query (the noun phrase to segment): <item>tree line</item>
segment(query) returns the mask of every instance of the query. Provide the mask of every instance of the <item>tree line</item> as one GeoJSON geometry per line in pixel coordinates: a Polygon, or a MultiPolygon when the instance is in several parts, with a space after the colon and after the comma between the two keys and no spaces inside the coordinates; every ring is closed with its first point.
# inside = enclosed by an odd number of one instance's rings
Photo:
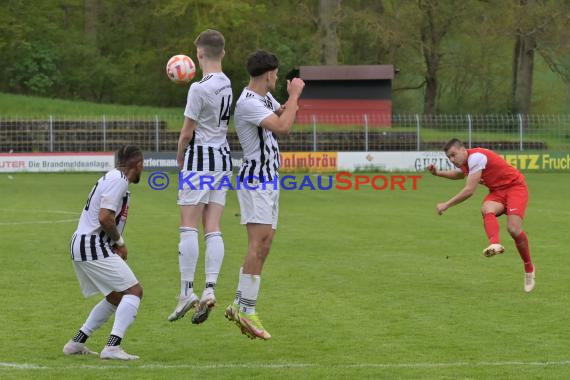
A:
{"type": "Polygon", "coordinates": [[[542,91],[542,98],[567,99],[570,79],[570,0],[300,0],[163,0],[44,0],[31,3],[23,0],[3,0],[0,9],[0,91],[111,103],[180,107],[184,105],[187,87],[171,84],[165,74],[165,63],[174,54],[187,54],[197,62],[193,42],[198,33],[207,28],[219,29],[226,37],[226,54],[224,70],[232,80],[236,94],[248,83],[244,63],[248,54],[260,48],[275,52],[281,60],[279,93],[285,95],[284,77],[300,66],[327,64],[393,64],[398,70],[393,86],[394,111],[432,113],[497,112],[528,113],[540,109],[535,82],[537,73],[552,80],[553,86],[542,91]]]}

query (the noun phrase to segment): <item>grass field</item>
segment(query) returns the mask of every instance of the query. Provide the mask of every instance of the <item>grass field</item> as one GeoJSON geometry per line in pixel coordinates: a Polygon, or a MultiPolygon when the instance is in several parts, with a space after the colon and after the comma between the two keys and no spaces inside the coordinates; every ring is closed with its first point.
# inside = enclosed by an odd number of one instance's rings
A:
{"type": "Polygon", "coordinates": [[[154,117],[154,115],[161,115],[174,117],[182,113],[183,108],[168,108],[110,104],[105,104],[76,100],[69,100],[41,97],[19,95],[4,93],[0,93],[0,116],[31,118],[46,117],[50,114],[56,116],[65,115],[70,118],[77,117],[83,117],[120,116],[124,117],[131,116],[141,116],[154,117]]]}
{"type": "MultiPolygon", "coordinates": [[[[26,174],[0,175],[0,286],[3,291],[0,316],[0,378],[83,378],[171,378],[281,378],[367,378],[570,379],[568,306],[570,302],[568,287],[570,261],[567,232],[570,209],[568,174],[527,174],[531,197],[525,223],[537,269],[536,291],[524,294],[522,264],[500,218],[506,255],[487,259],[480,254],[486,244],[478,205],[486,191],[481,187],[474,198],[449,210],[443,217],[435,214],[435,202],[446,200],[464,184],[426,176],[418,181],[418,191],[378,191],[366,186],[360,190],[281,191],[279,230],[265,268],[258,306],[265,325],[274,337],[269,341],[250,341],[223,317],[223,307],[233,299],[239,268],[247,246],[245,229],[239,225],[239,208],[235,194],[230,191],[223,222],[226,256],[217,288],[219,306],[204,325],[194,326],[188,317],[171,324],[165,319],[173,309],[178,288],[178,213],[175,187],[156,192],[146,184],[147,172],[139,185],[131,185],[132,201],[125,239],[129,248],[129,263],[146,291],[137,319],[127,333],[123,347],[142,358],[132,363],[104,362],[95,357],[65,357],[61,351],[66,341],[75,333],[99,298],[82,299],[68,253],[68,242],[89,191],[100,174],[26,174]]],[[[111,326],[111,320],[87,342],[98,352],[106,342],[111,326]]],[[[196,283],[203,282],[203,256],[202,252],[196,283]]]]}

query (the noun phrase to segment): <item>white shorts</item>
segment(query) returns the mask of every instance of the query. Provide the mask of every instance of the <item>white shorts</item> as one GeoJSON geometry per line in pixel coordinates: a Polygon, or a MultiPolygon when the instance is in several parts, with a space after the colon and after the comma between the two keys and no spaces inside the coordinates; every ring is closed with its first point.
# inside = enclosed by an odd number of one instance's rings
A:
{"type": "Polygon", "coordinates": [[[125,261],[119,256],[115,254],[103,259],[88,261],[73,261],[74,268],[83,294],[86,297],[101,293],[105,296],[114,291],[119,292],[125,291],[138,283],[137,279],[132,271],[125,261]]]}
{"type": "Polygon", "coordinates": [[[200,203],[207,204],[211,202],[219,204],[223,206],[225,205],[227,191],[231,185],[232,171],[211,171],[197,172],[181,171],[181,182],[183,185],[183,190],[179,190],[177,204],[181,206],[196,205],[200,203]],[[191,188],[183,179],[188,178],[187,182],[191,183],[195,189],[191,188]],[[193,173],[195,174],[192,177],[187,177],[193,173]],[[214,190],[210,189],[211,186],[214,190]]]}
{"type": "Polygon", "coordinates": [[[259,188],[252,190],[245,189],[243,184],[241,184],[241,189],[237,191],[238,198],[240,206],[241,218],[241,224],[255,223],[264,224],[271,224],[275,231],[277,227],[279,208],[279,186],[275,187],[272,183],[267,183],[264,191],[261,184],[248,184],[249,187],[259,186],[259,188]]]}

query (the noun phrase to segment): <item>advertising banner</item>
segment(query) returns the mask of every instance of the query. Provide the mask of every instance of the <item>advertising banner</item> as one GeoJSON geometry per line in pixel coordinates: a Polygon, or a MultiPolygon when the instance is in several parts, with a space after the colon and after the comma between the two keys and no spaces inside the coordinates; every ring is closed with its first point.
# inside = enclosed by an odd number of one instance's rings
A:
{"type": "Polygon", "coordinates": [[[503,154],[502,156],[508,163],[522,171],[551,171],[570,172],[570,154],[565,152],[554,152],[552,153],[535,153],[521,154],[517,153],[511,154],[503,154]]]}
{"type": "Polygon", "coordinates": [[[114,168],[114,163],[115,157],[113,152],[97,152],[93,153],[20,153],[0,154],[0,173],[31,172],[104,172],[114,168]]]}
{"type": "MultiPolygon", "coordinates": [[[[159,171],[168,172],[175,172],[179,170],[176,159],[176,152],[143,152],[144,158],[144,171],[153,172],[159,171]]],[[[234,168],[239,168],[242,162],[242,152],[231,152],[232,164],[234,168]]]]}
{"type": "Polygon", "coordinates": [[[338,171],[370,170],[395,171],[420,172],[425,171],[430,164],[434,164],[438,170],[453,170],[454,166],[447,158],[443,152],[428,152],[338,152],[338,171]]]}
{"type": "Polygon", "coordinates": [[[337,171],[337,152],[282,152],[280,159],[280,172],[302,171],[317,172],[333,172],[337,171]]]}

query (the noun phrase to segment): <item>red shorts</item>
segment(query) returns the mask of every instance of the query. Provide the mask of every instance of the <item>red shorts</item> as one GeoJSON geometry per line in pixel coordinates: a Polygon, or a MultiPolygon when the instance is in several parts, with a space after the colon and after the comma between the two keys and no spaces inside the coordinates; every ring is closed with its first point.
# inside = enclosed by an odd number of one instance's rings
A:
{"type": "Polygon", "coordinates": [[[500,203],[505,207],[504,214],[511,215],[517,215],[523,218],[525,213],[528,202],[528,189],[526,184],[518,184],[502,189],[492,191],[484,198],[483,202],[492,201],[500,203]]]}

